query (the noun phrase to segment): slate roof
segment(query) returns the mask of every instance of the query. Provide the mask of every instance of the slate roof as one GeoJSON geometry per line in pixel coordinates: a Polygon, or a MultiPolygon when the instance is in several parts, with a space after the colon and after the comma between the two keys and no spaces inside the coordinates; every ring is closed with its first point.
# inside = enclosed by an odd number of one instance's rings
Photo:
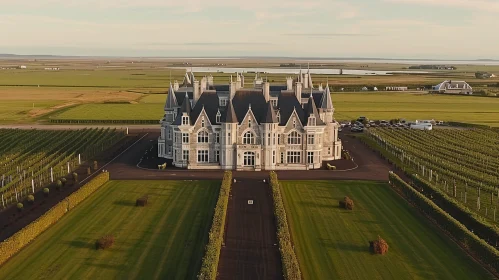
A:
{"type": "Polygon", "coordinates": [[[180,89],[176,92],[175,92],[177,104],[181,106],[181,104],[183,104],[186,93],[187,92],[187,96],[188,94],[190,100],[194,99],[193,98],[193,92],[191,91],[186,91],[181,89],[180,89]]]}
{"type": "Polygon", "coordinates": [[[320,116],[317,109],[316,104],[314,100],[315,99],[314,96],[311,96],[306,106],[305,107],[305,122],[303,122],[305,125],[308,124],[308,118],[312,115],[314,115],[316,119],[316,125],[324,125],[324,123],[320,118],[320,116]]]}
{"type": "Polygon", "coordinates": [[[193,123],[193,121],[191,113],[192,111],[191,105],[191,101],[187,98],[186,100],[185,96],[188,93],[183,93],[185,94],[183,99],[181,108],[178,109],[177,117],[176,118],[173,123],[175,125],[179,125],[181,124],[181,120],[183,113],[187,113],[190,117],[189,119],[191,126],[193,123]]]}
{"type": "Polygon", "coordinates": [[[261,123],[264,117],[266,108],[266,101],[263,95],[261,90],[241,90],[236,92],[232,101],[238,121],[241,123],[246,115],[248,111],[250,105],[251,105],[251,109],[258,123],[261,123]]]}
{"type": "Polygon", "coordinates": [[[265,116],[262,120],[261,123],[278,123],[277,117],[271,102],[267,102],[265,116]]]}
{"type": "Polygon", "coordinates": [[[302,124],[305,123],[305,116],[304,111],[301,106],[293,92],[282,92],[278,99],[278,107],[280,111],[281,119],[280,125],[286,125],[291,115],[295,109],[302,124]]]}
{"type": "Polygon", "coordinates": [[[191,116],[192,122],[196,121],[204,108],[205,111],[211,123],[212,124],[216,124],[216,115],[219,109],[219,99],[217,93],[214,91],[205,91],[200,97],[192,110],[191,116]]]}
{"type": "Polygon", "coordinates": [[[223,114],[222,115],[222,122],[225,123],[238,123],[238,120],[231,100],[230,102],[230,99],[225,109],[225,113],[223,114]]]}

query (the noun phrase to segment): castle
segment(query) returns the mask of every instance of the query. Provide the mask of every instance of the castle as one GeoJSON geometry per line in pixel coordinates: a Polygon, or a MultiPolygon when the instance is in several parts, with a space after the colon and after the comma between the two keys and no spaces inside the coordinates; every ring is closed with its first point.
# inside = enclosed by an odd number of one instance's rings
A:
{"type": "Polygon", "coordinates": [[[212,75],[197,80],[193,72],[187,72],[181,85],[176,81],[170,85],[165,106],[165,114],[161,122],[161,134],[158,140],[158,156],[171,160],[174,166],[191,169],[259,170],[305,170],[322,168],[323,162],[341,158],[342,144],[338,137],[338,125],[333,116],[334,110],[328,86],[314,88],[310,72],[304,73],[300,71],[296,78],[286,77],[286,85],[272,85],[257,74],[251,87],[246,87],[244,75],[236,73],[235,78],[231,77],[228,85],[214,85],[212,75]]]}

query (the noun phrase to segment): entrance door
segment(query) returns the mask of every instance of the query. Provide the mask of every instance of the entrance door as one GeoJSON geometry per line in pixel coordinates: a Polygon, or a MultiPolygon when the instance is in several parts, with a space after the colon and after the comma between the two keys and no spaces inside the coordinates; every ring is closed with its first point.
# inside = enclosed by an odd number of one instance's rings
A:
{"type": "Polygon", "coordinates": [[[245,152],[244,155],[243,162],[243,166],[248,167],[254,167],[255,165],[255,153],[253,152],[245,152]]]}

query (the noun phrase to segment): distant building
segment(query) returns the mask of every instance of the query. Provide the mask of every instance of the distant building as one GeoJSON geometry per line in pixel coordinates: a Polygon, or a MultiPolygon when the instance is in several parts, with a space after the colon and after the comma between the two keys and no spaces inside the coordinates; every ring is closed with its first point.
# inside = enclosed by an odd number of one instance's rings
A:
{"type": "Polygon", "coordinates": [[[474,92],[472,88],[469,84],[464,81],[453,81],[451,80],[447,81],[447,80],[433,87],[432,92],[438,93],[455,94],[463,94],[470,95],[474,92]]]}
{"type": "Polygon", "coordinates": [[[57,67],[52,68],[48,67],[49,68],[44,68],[44,70],[55,71],[57,71],[61,69],[57,67]]]}
{"type": "Polygon", "coordinates": [[[18,69],[27,69],[27,66],[22,65],[18,67],[20,68],[18,69]]]}
{"type": "Polygon", "coordinates": [[[166,113],[161,121],[161,135],[158,140],[158,156],[172,161],[172,165],[183,168],[194,169],[258,170],[304,170],[321,168],[324,161],[341,159],[342,144],[338,136],[339,123],[333,117],[334,109],[328,84],[322,89],[314,87],[311,74],[300,72],[297,78],[288,77],[284,85],[271,85],[257,73],[251,87],[245,87],[245,77],[237,73],[235,79],[231,77],[227,84],[214,84],[212,75],[197,80],[192,72],[187,72],[181,85],[176,80],[170,87],[164,109],[166,113]]]}
{"type": "Polygon", "coordinates": [[[388,91],[407,91],[408,89],[408,87],[400,87],[396,86],[392,86],[390,87],[386,87],[385,90],[388,91]]]}

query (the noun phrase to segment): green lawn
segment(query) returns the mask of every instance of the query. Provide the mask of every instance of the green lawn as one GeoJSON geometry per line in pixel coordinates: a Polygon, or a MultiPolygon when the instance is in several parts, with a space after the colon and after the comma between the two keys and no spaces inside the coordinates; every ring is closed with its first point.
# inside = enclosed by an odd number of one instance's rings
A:
{"type": "Polygon", "coordinates": [[[220,181],[146,181],[111,181],[100,190],[40,236],[31,244],[0,268],[0,279],[195,279],[200,266],[219,189],[220,181]],[[116,240],[114,246],[107,250],[95,250],[95,240],[106,234],[113,234],[116,240]],[[143,208],[135,208],[135,199],[145,194],[150,194],[150,205],[143,208]]]}
{"type": "Polygon", "coordinates": [[[140,103],[136,104],[85,104],[72,108],[71,108],[53,116],[52,119],[77,120],[157,120],[159,121],[164,114],[164,105],[151,103],[140,103]]]}
{"type": "Polygon", "coordinates": [[[304,279],[488,279],[494,278],[461,251],[459,247],[442,234],[384,183],[357,181],[281,181],[281,188],[294,242],[304,279]],[[383,256],[370,254],[368,240],[374,240],[379,234],[390,246],[387,254],[383,256]],[[338,208],[338,201],[346,195],[354,199],[355,207],[352,212],[338,208]]]}

